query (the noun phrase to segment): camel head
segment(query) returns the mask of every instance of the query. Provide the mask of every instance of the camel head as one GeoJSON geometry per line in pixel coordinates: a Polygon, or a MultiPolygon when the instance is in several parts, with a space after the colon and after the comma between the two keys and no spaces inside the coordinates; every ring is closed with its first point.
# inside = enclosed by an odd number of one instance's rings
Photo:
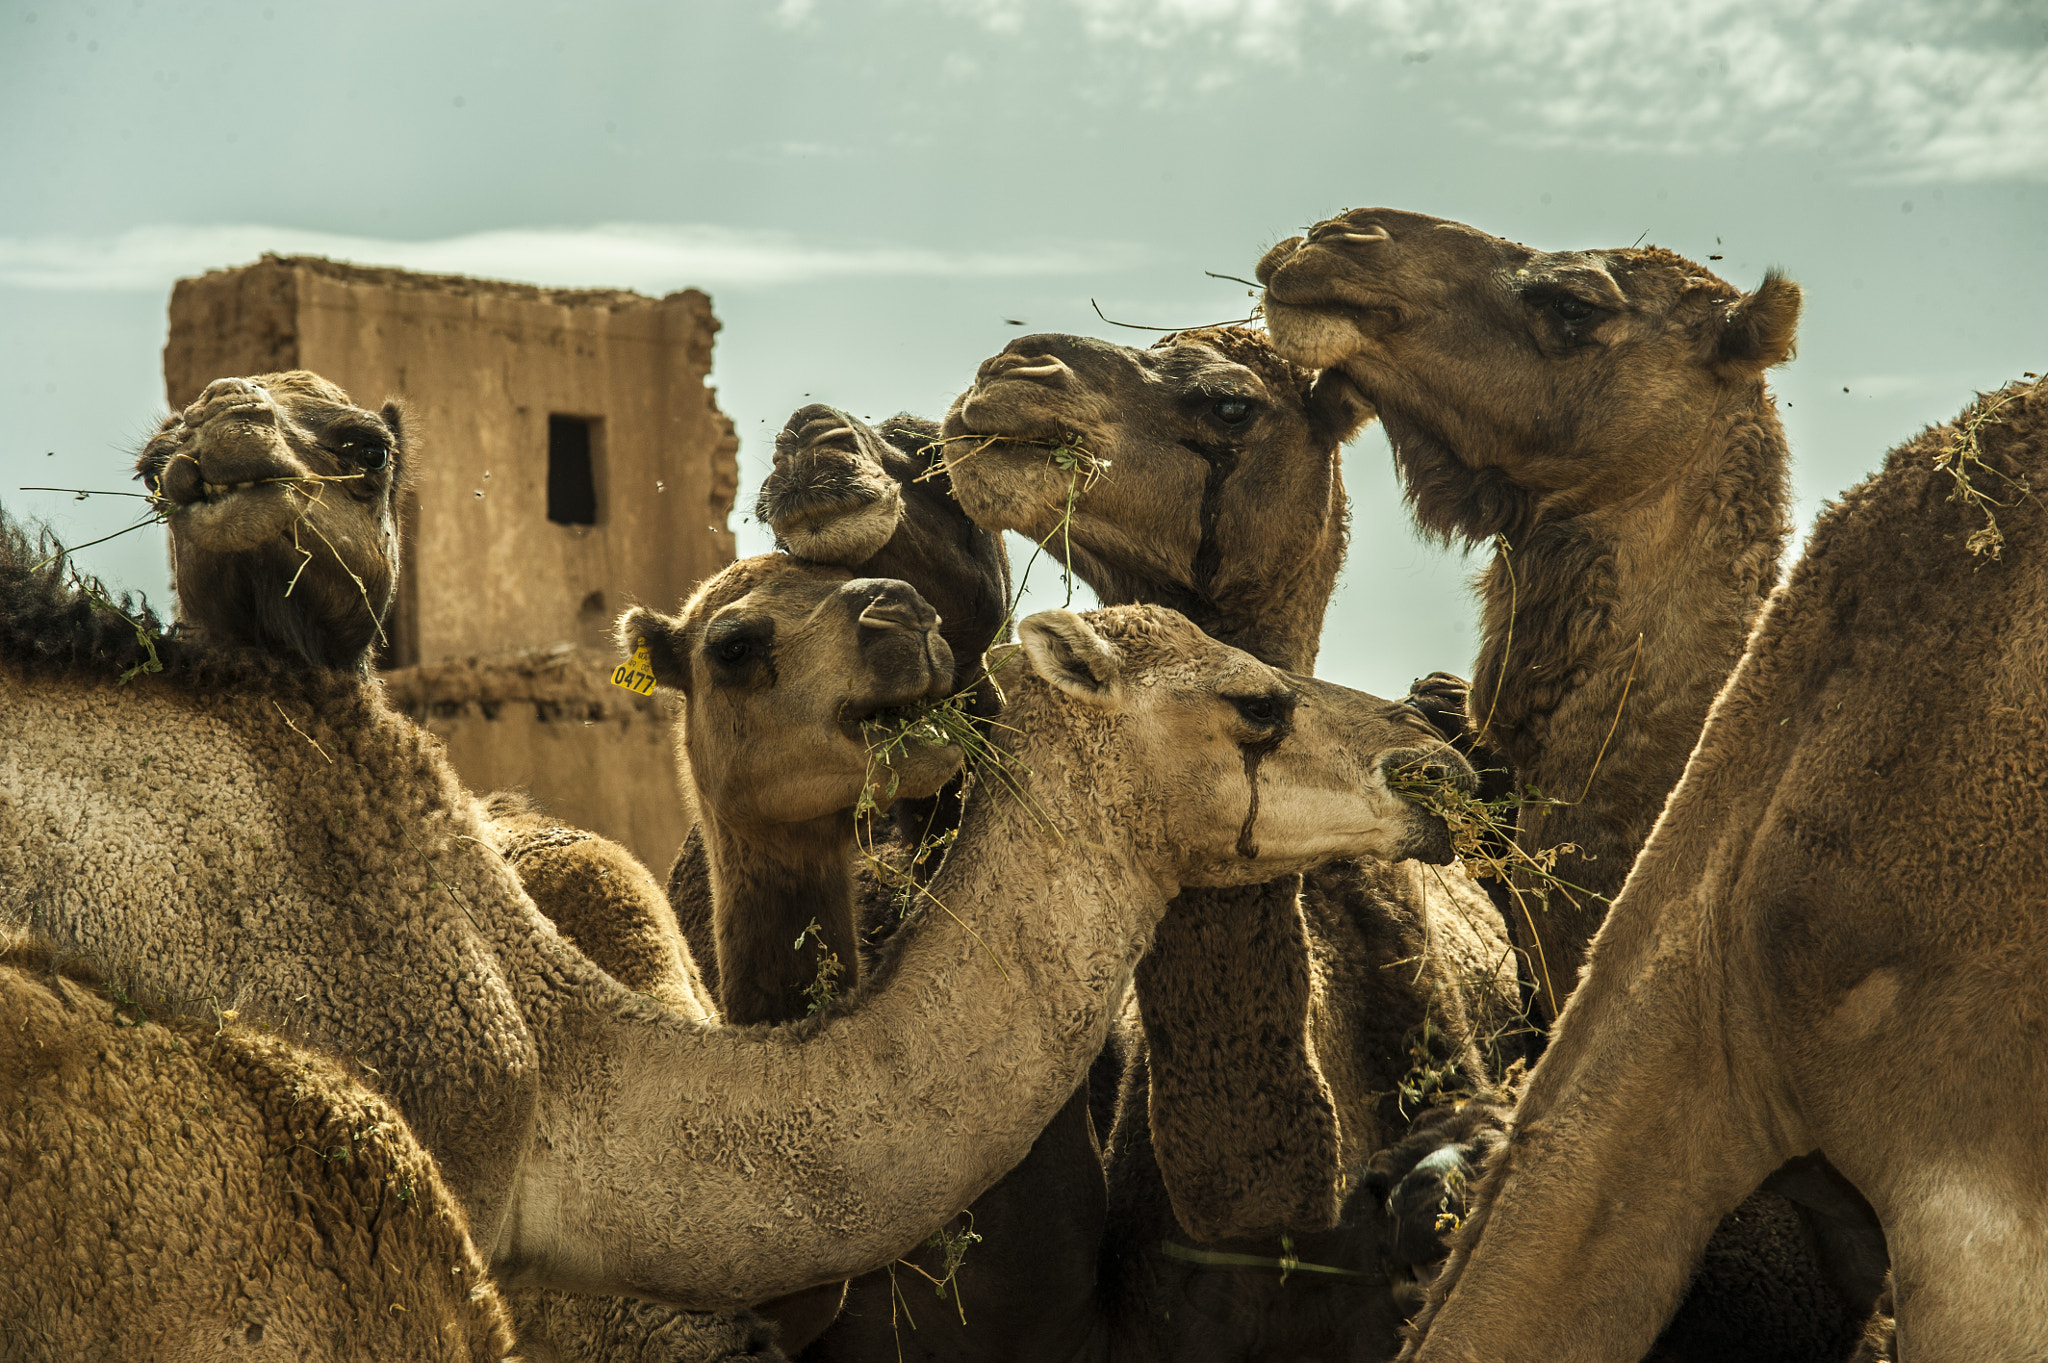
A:
{"type": "Polygon", "coordinates": [[[909,583],[941,615],[941,631],[966,682],[979,673],[974,665],[1002,628],[1007,614],[1008,564],[998,533],[975,526],[953,497],[945,466],[937,456],[937,428],[928,421],[902,414],[874,428],[837,408],[815,403],[795,411],[776,438],[773,469],[764,482],[755,509],[759,520],[773,529],[779,545],[798,558],[843,566],[870,577],[896,578],[909,583]]]}
{"type": "Polygon", "coordinates": [[[1137,789],[1108,791],[1120,819],[1162,818],[1161,849],[1165,872],[1181,886],[1255,885],[1338,858],[1365,857],[1447,863],[1453,854],[1444,822],[1393,790],[1389,779],[1403,768],[1472,789],[1473,772],[1412,707],[1274,668],[1207,636],[1177,612],[1154,606],[1121,606],[1081,615],[1059,610],[1036,613],[1019,626],[1022,659],[1012,658],[1001,675],[1011,699],[1003,725],[1028,733],[1039,725],[1093,726],[1105,731],[1083,743],[1090,752],[1118,751],[1114,769],[1138,781],[1137,789]],[[1042,686],[1015,685],[1012,675],[1027,670],[1042,686]],[[1057,719],[1043,713],[1047,705],[1065,712],[1057,719]]]}
{"type": "Polygon", "coordinates": [[[656,682],[680,693],[684,710],[682,745],[702,813],[734,828],[784,827],[850,817],[872,781],[875,801],[931,796],[959,769],[960,749],[914,743],[871,764],[869,731],[862,726],[885,710],[948,695],[953,681],[953,656],[940,631],[940,617],[913,588],[901,581],[858,577],[845,568],[768,555],[736,562],[701,586],[674,617],[640,606],[620,617],[617,640],[627,654],[645,645],[656,682]]]}
{"type": "Polygon", "coordinates": [[[1801,304],[1800,288],[1773,270],[1747,295],[1692,262],[1660,248],[1544,252],[1441,219],[1388,209],[1359,209],[1331,219],[1272,248],[1256,267],[1275,347],[1298,363],[1341,368],[1380,413],[1422,526],[1439,536],[1477,542],[1501,532],[1513,539],[1537,514],[1574,514],[1634,498],[1665,483],[1702,452],[1714,424],[1760,406],[1764,371],[1790,358],[1801,304]]]}
{"type": "Polygon", "coordinates": [[[342,390],[307,370],[213,381],[185,411],[166,419],[138,456],[137,474],[166,511],[181,619],[214,639],[295,655],[317,666],[365,671],[392,601],[398,563],[398,540],[393,504],[406,456],[402,411],[391,401],[377,414],[356,406],[342,390]]]}
{"type": "Polygon", "coordinates": [[[1183,610],[1213,633],[1273,657],[1253,635],[1262,615],[1270,629],[1275,596],[1311,596],[1317,601],[1312,641],[1343,554],[1343,493],[1337,470],[1339,448],[1372,414],[1342,373],[1321,377],[1282,358],[1260,332],[1240,327],[1215,327],[1174,334],[1143,350],[1076,335],[1037,335],[1020,338],[980,365],[974,385],[955,400],[943,424],[954,493],[978,523],[1043,540],[1056,555],[1071,550],[1073,566],[1107,603],[1160,599],[1183,610]],[[1314,586],[1293,581],[1305,571],[1318,578],[1314,586]]]}

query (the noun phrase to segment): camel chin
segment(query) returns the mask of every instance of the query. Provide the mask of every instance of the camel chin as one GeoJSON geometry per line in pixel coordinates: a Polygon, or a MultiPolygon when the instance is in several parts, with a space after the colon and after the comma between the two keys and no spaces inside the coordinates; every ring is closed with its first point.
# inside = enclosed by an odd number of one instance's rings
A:
{"type": "Polygon", "coordinates": [[[1265,304],[1265,318],[1276,347],[1299,364],[1319,369],[1337,366],[1359,350],[1370,337],[1353,319],[1343,313],[1321,307],[1281,304],[1269,296],[1265,304]]]}
{"type": "Polygon", "coordinates": [[[900,488],[888,482],[870,500],[856,501],[852,499],[795,510],[775,524],[777,539],[796,557],[823,563],[861,564],[875,557],[895,534],[903,513],[903,499],[900,488]]]}
{"type": "Polygon", "coordinates": [[[206,553],[222,555],[248,553],[275,546],[290,547],[290,530],[300,510],[288,488],[279,485],[232,491],[219,498],[189,504],[170,510],[169,519],[182,546],[200,547],[206,553]]]}

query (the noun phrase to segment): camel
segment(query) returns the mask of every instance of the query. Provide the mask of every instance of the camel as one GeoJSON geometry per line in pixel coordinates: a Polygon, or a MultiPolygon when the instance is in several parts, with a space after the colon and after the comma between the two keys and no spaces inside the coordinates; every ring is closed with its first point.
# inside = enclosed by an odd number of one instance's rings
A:
{"type": "Polygon", "coordinates": [[[77,960],[60,961],[18,929],[0,927],[0,1087],[7,1095],[0,1122],[0,1358],[503,1360],[512,1351],[510,1325],[462,1215],[429,1157],[394,1110],[341,1065],[233,1020],[156,1016],[147,1000],[77,960]]]}
{"type": "Polygon", "coordinates": [[[1867,1199],[1881,1223],[1852,1263],[1870,1289],[1889,1248],[1899,1356],[1920,1363],[2048,1356],[2048,1217],[2043,1214],[2041,973],[2048,964],[2048,792],[2043,687],[2048,667],[2048,390],[2030,374],[1892,450],[1881,470],[1824,511],[1788,581],[1771,598],[1679,784],[1593,944],[1588,968],[1517,1108],[1507,1148],[1490,1166],[1471,1217],[1404,1359],[1636,1360],[1660,1331],[1716,1221],[1785,1160],[1821,1155],[1867,1199]]]}
{"type": "MultiPolygon", "coordinates": [[[[905,1261],[850,1283],[837,1322],[803,1353],[807,1363],[893,1357],[960,1358],[996,1339],[1009,1357],[1070,1357],[1084,1351],[1100,1312],[1095,1264],[1106,1212],[1106,1193],[1091,1098],[1115,1092],[1098,1059],[1089,1077],[1039,1136],[1025,1159],[905,1261]],[[946,1284],[946,1295],[912,1309],[903,1289],[920,1274],[946,1284]]],[[[840,409],[819,404],[797,410],[777,438],[775,466],[762,488],[756,514],[795,555],[872,575],[901,576],[941,610],[941,628],[956,661],[954,684],[963,708],[986,732],[998,702],[979,661],[1008,627],[1009,564],[999,535],[976,526],[953,497],[935,423],[901,413],[873,428],[840,409]]],[[[869,823],[867,852],[900,870],[886,877],[863,856],[852,878],[860,944],[850,975],[902,924],[905,906],[900,875],[921,875],[917,849],[943,845],[960,820],[960,779],[929,801],[899,800],[892,808],[894,831],[869,823]]],[[[802,926],[727,899],[718,917],[722,931],[737,922],[783,950],[802,926]]],[[[679,904],[709,899],[681,874],[705,862],[688,846],[669,888],[679,904]]],[[[805,1334],[784,1303],[776,1303],[792,1353],[805,1334]]],[[[771,828],[751,838],[765,849],[774,847],[771,828]]]]}
{"type": "MultiPolygon", "coordinates": [[[[680,689],[686,701],[677,741],[678,779],[697,815],[694,828],[671,873],[671,895],[709,908],[687,916],[712,930],[723,1016],[735,1025],[799,1020],[856,986],[860,966],[850,868],[862,798],[879,813],[897,798],[928,799],[956,774],[962,755],[957,747],[912,743],[887,756],[842,743],[819,753],[813,734],[836,727],[860,737],[859,727],[841,719],[845,690],[779,687],[780,657],[802,656],[807,633],[844,615],[856,629],[872,692],[865,703],[870,710],[941,698],[952,688],[953,659],[937,615],[912,586],[897,580],[854,576],[845,569],[770,558],[743,572],[716,577],[684,604],[681,629],[717,639],[714,649],[678,660],[681,673],[657,664],[654,676],[680,689]],[[805,601],[812,615],[780,618],[783,599],[805,601]],[[743,749],[732,748],[733,733],[755,735],[743,749]],[[701,848],[704,884],[695,879],[701,848]]],[[[835,1283],[756,1305],[778,1324],[787,1351],[795,1353],[825,1329],[839,1309],[845,1286],[835,1283]]],[[[627,654],[663,646],[667,618],[642,608],[622,618],[620,644],[627,654]]]]}
{"type": "Polygon", "coordinates": [[[526,893],[570,943],[629,990],[653,997],[678,1015],[698,1021],[718,1021],[718,1012],[708,999],[687,944],[665,895],[645,866],[620,844],[552,818],[519,791],[499,791],[480,801],[478,811],[489,845],[512,867],[526,893]]]}
{"type": "MultiPolygon", "coordinates": [[[[1523,805],[1517,834],[1524,846],[1576,845],[1558,861],[1565,888],[1522,874],[1502,906],[1521,951],[1532,1016],[1546,1022],[1578,976],[1581,951],[1647,835],[1773,582],[1787,531],[1786,445],[1763,374],[1790,355],[1800,307],[1799,288],[1774,272],[1749,296],[1661,248],[1543,254],[1443,220],[1377,208],[1344,214],[1269,252],[1258,266],[1276,346],[1298,360],[1339,365],[1380,408],[1419,524],[1442,539],[1503,537],[1483,582],[1483,640],[1468,722],[1504,753],[1519,781],[1563,802],[1523,805]]],[[[1659,1348],[1671,1359],[1843,1357],[1869,1313],[1872,1293],[1824,1266],[1834,1211],[1812,1206],[1827,1172],[1793,1169],[1767,1182],[1716,1234],[1691,1294],[1659,1348]]],[[[1483,1144],[1462,1150],[1476,1168],[1483,1144]]]]}
{"type": "Polygon", "coordinates": [[[1663,248],[1541,252],[1448,221],[1395,210],[1362,208],[1274,246],[1257,265],[1274,345],[1292,360],[1344,373],[1379,411],[1419,525],[1437,538],[1496,548],[1482,581],[1483,641],[1472,688],[1472,721],[1545,801],[1522,807],[1517,835],[1524,848],[1563,847],[1556,875],[1580,890],[1551,892],[1529,881],[1509,917],[1542,1021],[1553,1017],[1577,978],[1584,951],[1672,787],[1776,577],[1789,530],[1786,442],[1763,375],[1791,355],[1802,294],[1775,271],[1748,295],[1663,248]]]}
{"type": "MultiPolygon", "coordinates": [[[[797,558],[854,569],[862,576],[906,580],[938,613],[940,631],[963,682],[979,680],[981,655],[1007,625],[1008,563],[999,537],[974,526],[951,497],[942,462],[919,452],[937,432],[933,423],[903,413],[873,428],[840,409],[816,403],[796,410],[776,437],[774,464],[758,495],[756,517],[775,530],[778,544],[797,558]]],[[[853,907],[830,870],[834,857],[809,856],[787,873],[811,884],[817,900],[809,907],[795,897],[781,896],[794,921],[757,906],[719,921],[712,901],[710,855],[701,828],[694,828],[668,871],[668,897],[712,989],[742,1021],[777,1021],[800,1015],[806,1003],[800,992],[828,955],[839,963],[843,988],[856,984],[865,952],[853,940],[853,907]],[[735,956],[756,964],[768,960],[777,979],[790,969],[800,976],[793,988],[771,987],[765,1000],[758,981],[728,998],[719,954],[721,941],[735,956]],[[806,945],[790,960],[785,944],[803,935],[806,945]],[[820,920],[820,932],[805,934],[812,917],[820,920]]],[[[957,797],[911,798],[900,791],[889,812],[909,840],[958,824],[957,797]]],[[[989,688],[979,686],[967,699],[968,713],[985,720],[997,705],[989,688]]],[[[836,860],[843,865],[853,848],[853,823],[845,821],[836,860]]],[[[773,845],[766,831],[750,840],[764,853],[773,845]]],[[[686,788],[691,784],[687,760],[679,761],[686,788]]]]}
{"type": "MultiPolygon", "coordinates": [[[[31,557],[17,534],[0,564],[0,661],[10,704],[0,708],[0,908],[27,916],[62,949],[148,960],[150,991],[194,1012],[210,997],[374,1073],[441,1168],[502,1288],[552,1287],[717,1311],[862,1272],[904,1253],[1018,1161],[1100,1048],[1113,1000],[1180,886],[1261,879],[1347,855],[1448,855],[1444,824],[1387,788],[1387,772],[1426,754],[1427,740],[1407,708],[1282,673],[1212,642],[1166,611],[1029,621],[1001,682],[1016,714],[1003,738],[1045,829],[990,801],[968,819],[931,892],[965,916],[927,915],[900,937],[857,1006],[773,1030],[707,1027],[627,990],[568,944],[520,890],[432,739],[391,711],[352,658],[330,665],[233,646],[233,614],[217,611],[189,636],[163,637],[148,615],[115,615],[31,557]]],[[[277,486],[358,518],[272,590],[321,574],[355,585],[387,544],[388,500],[334,496],[325,478],[355,478],[340,454],[381,432],[388,467],[403,469],[402,419],[382,420],[311,374],[219,381],[145,446],[139,468],[167,498],[182,601],[236,575],[208,553],[227,506],[253,492],[258,513],[277,486]],[[188,461],[203,475],[190,486],[167,484],[167,469],[188,461]]],[[[846,612],[820,614],[813,660],[859,715],[858,622],[846,612]]],[[[669,633],[652,650],[667,669],[707,641],[669,633]]],[[[344,597],[337,591],[289,597],[273,618],[344,597]]],[[[235,528],[227,555],[272,550],[235,528]]],[[[835,721],[816,742],[863,750],[835,721]]],[[[769,670],[801,685],[796,658],[769,670]]],[[[804,769],[777,774],[804,792],[804,769]]]]}
{"type": "MultiPolygon", "coordinates": [[[[1335,1204],[1340,1171],[1351,1177],[1405,1129],[1403,1083],[1434,1073],[1446,1089],[1490,1094],[1490,1074],[1473,1041],[1506,1028],[1514,1006],[1511,961],[1498,913],[1463,871],[1376,862],[1322,868],[1299,896],[1291,880],[1252,896],[1197,896],[1170,915],[1138,977],[1144,1035],[1134,1047],[1112,1139],[1109,1289],[1121,1354],[1229,1358],[1260,1352],[1391,1356],[1400,1317],[1379,1242],[1379,1208],[1356,1200],[1309,1217],[1310,1197],[1335,1204]],[[1201,1211],[1244,1165],[1275,1172],[1274,1148],[1335,1113],[1321,1163],[1293,1151],[1285,1169],[1302,1212],[1285,1243],[1201,1211]],[[1282,1257],[1301,1257],[1342,1273],[1281,1278],[1282,1257]]],[[[1078,336],[1025,336],[985,362],[944,423],[955,492],[978,522],[1050,542],[1106,598],[1176,602],[1201,623],[1280,666],[1310,666],[1344,549],[1344,493],[1337,475],[1338,448],[1371,414],[1347,378],[1291,366],[1251,329],[1218,328],[1178,334],[1145,351],[1078,336]]]]}

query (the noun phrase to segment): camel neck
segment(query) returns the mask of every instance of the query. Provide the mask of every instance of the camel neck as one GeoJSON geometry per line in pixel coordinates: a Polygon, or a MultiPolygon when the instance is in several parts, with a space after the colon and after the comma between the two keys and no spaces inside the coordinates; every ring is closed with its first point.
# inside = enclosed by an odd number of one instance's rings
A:
{"type": "Polygon", "coordinates": [[[712,876],[720,1006],[725,1020],[736,1025],[799,1019],[853,989],[858,972],[850,863],[854,842],[853,818],[844,813],[802,824],[776,826],[758,834],[706,815],[707,845],[712,876]]]}
{"type": "Polygon", "coordinates": [[[905,1252],[1012,1168],[1074,1092],[1106,1038],[1112,1013],[1173,891],[1142,869],[1160,856],[1156,810],[1098,807],[1096,791],[1117,788],[1113,734],[1054,734],[1056,716],[1016,714],[1015,773],[1030,799],[1012,801],[988,784],[977,790],[924,909],[893,938],[854,1002],[794,1024],[772,1028],[690,1027],[653,1006],[623,1003],[608,978],[587,989],[583,1012],[592,1035],[607,1036],[602,1066],[550,1051],[551,1072],[575,1073],[576,1081],[546,1113],[522,1179],[522,1197],[495,1254],[509,1281],[570,1285],[603,1277],[694,1309],[722,1309],[868,1270],[905,1252]],[[581,1226],[607,1227],[601,1245],[571,1233],[581,1226]],[[720,1207],[717,1217],[674,1214],[698,1203],[720,1207]]]}
{"type": "Polygon", "coordinates": [[[1497,553],[1484,579],[1485,622],[1472,706],[1523,782],[1549,797],[1587,806],[1562,822],[1586,835],[1590,823],[1606,824],[1591,876],[1608,895],[1618,887],[1696,738],[1712,698],[1735,665],[1756,614],[1774,583],[1789,527],[1785,512],[1787,450],[1775,413],[1760,385],[1751,404],[1718,416],[1694,453],[1667,478],[1621,501],[1573,514],[1537,518],[1521,543],[1497,553]]]}

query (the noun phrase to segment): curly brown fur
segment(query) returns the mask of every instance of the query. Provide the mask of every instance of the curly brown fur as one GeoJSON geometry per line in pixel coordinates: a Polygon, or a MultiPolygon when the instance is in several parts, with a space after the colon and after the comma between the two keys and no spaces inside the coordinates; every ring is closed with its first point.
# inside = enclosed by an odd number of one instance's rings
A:
{"type": "Polygon", "coordinates": [[[566,825],[541,811],[526,792],[500,790],[479,801],[488,841],[513,869],[536,905],[578,949],[630,990],[652,996],[685,1017],[717,1020],[667,898],[648,872],[625,848],[593,833],[566,825]]]}
{"type": "Polygon", "coordinates": [[[19,667],[52,674],[90,671],[122,676],[150,662],[150,654],[138,635],[138,628],[155,642],[157,659],[167,668],[183,661],[184,644],[167,634],[164,626],[143,597],[127,593],[112,596],[103,584],[70,568],[58,543],[46,528],[33,532],[0,514],[0,654],[19,667]]]}
{"type": "Polygon", "coordinates": [[[1420,1319],[1414,1358],[1639,1358],[1677,1307],[1717,1219],[1760,1185],[1821,1217],[1820,1272],[1867,1313],[1889,1251],[1901,1352],[1927,1358],[2028,1357],[2048,1351],[2048,1301],[2037,1278],[2009,1267],[2043,1252],[2038,1114],[2011,1094],[2038,1092],[2048,1075],[2039,1047],[2011,1042],[2040,1030],[2037,981],[2048,951],[2038,903],[2048,879],[2048,714],[2040,703],[2048,646],[2048,393],[2034,380],[1984,395],[1957,419],[1893,449],[1882,470],[1823,512],[1801,561],[1767,608],[1626,888],[1598,935],[1589,967],[1518,1107],[1510,1145],[1481,1188],[1479,1208],[1420,1319]],[[2005,541],[1996,560],[1975,553],[1994,514],[2005,541]],[[1816,1169],[1847,1181],[1848,1195],[1814,1183],[1816,1169]],[[1963,479],[1999,498],[1996,507],[1971,499],[1963,479]],[[1625,1176],[1633,1195],[1617,1200],[1603,1190],[1625,1176]]]}
{"type": "Polygon", "coordinates": [[[1524,807],[1517,835],[1530,849],[1561,848],[1556,873],[1582,890],[1558,894],[1524,877],[1544,911],[1509,917],[1545,1022],[1575,982],[1586,946],[1683,768],[1712,698],[1736,662],[1789,535],[1786,444],[1762,376],[1791,355],[1802,296],[1775,270],[1749,295],[1663,248],[1543,252],[1422,214],[1359,208],[1273,248],[1257,266],[1277,347],[1292,359],[1340,367],[1381,413],[1417,524],[1436,538],[1496,549],[1482,580],[1482,647],[1471,690],[1472,719],[1513,767],[1519,783],[1558,803],[1524,807]]]}
{"type": "Polygon", "coordinates": [[[455,1200],[405,1123],[348,1065],[224,1018],[205,1021],[166,1014],[76,958],[66,960],[14,930],[0,929],[0,1091],[0,1254],[8,1268],[0,1299],[0,1359],[209,1357],[247,1350],[251,1357],[505,1359],[513,1346],[506,1315],[455,1200]]]}
{"type": "MultiPolygon", "coordinates": [[[[1337,1278],[1308,1289],[1329,1305],[1298,1316],[1252,1274],[1218,1274],[1159,1257],[1166,1238],[1275,1258],[1285,1253],[1274,1232],[1377,1263],[1376,1228],[1339,1220],[1338,1173],[1371,1153],[1395,1117],[1392,1096],[1412,1064],[1408,1034],[1430,1033],[1458,1054],[1436,1059],[1483,1086],[1476,1017],[1513,1010],[1504,939],[1491,903],[1458,872],[1458,905],[1473,921],[1437,924],[1413,897],[1439,893],[1434,881],[1334,879],[1326,869],[1304,895],[1292,879],[1257,891],[1184,893],[1139,970],[1142,1034],[1135,1030],[1109,1155],[1111,1214],[1104,1278],[1121,1350],[1175,1357],[1185,1350],[1344,1349],[1352,1326],[1390,1342],[1395,1317],[1378,1268],[1365,1281],[1337,1278]]],[[[1069,435],[1111,466],[1075,498],[1071,535],[1076,569],[1101,594],[1173,604],[1216,635],[1289,668],[1310,666],[1345,544],[1345,507],[1338,448],[1371,414],[1349,379],[1289,364],[1258,331],[1228,327],[1178,335],[1145,352],[1080,337],[1024,337],[989,359],[948,416],[948,434],[1004,432],[1018,439],[982,450],[969,440],[948,447],[962,501],[984,521],[1044,536],[1071,489],[1034,440],[1069,435]]]]}

